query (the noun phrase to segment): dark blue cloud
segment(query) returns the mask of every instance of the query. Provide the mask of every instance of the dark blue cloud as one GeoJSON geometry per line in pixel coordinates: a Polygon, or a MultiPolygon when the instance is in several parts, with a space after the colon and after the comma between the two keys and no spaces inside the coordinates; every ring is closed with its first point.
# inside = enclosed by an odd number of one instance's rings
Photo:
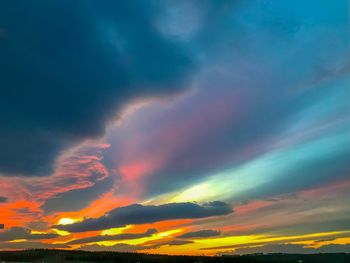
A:
{"type": "Polygon", "coordinates": [[[233,212],[230,206],[223,202],[217,201],[206,203],[201,205],[189,202],[185,203],[171,203],[157,206],[153,205],[146,206],[137,204],[117,208],[107,213],[103,216],[98,218],[91,218],[85,219],[81,222],[68,225],[54,225],[55,228],[71,232],[80,232],[100,230],[111,228],[120,227],[131,224],[139,224],[154,223],[160,221],[179,219],[191,219],[211,217],[229,214],[233,212]]]}
{"type": "Polygon", "coordinates": [[[90,244],[82,246],[78,249],[84,250],[91,251],[110,251],[129,252],[133,252],[141,250],[151,249],[155,249],[164,246],[179,246],[194,243],[193,241],[187,240],[179,240],[175,239],[170,241],[157,243],[148,245],[144,243],[145,244],[137,245],[131,245],[123,243],[119,243],[111,246],[107,246],[95,244],[90,244]]]}
{"type": "Polygon", "coordinates": [[[84,139],[98,136],[103,133],[106,123],[111,120],[125,103],[134,97],[167,94],[178,91],[193,69],[193,63],[183,47],[164,38],[154,26],[152,22],[157,10],[156,6],[151,2],[109,1],[100,2],[84,1],[52,1],[44,3],[40,1],[22,2],[18,1],[0,2],[0,53],[1,59],[0,64],[2,93],[0,99],[0,173],[7,175],[46,175],[52,172],[54,161],[58,154],[66,148],[84,139]]]}
{"type": "Polygon", "coordinates": [[[0,241],[9,241],[21,239],[32,240],[51,239],[56,238],[60,235],[53,233],[38,233],[32,234],[30,229],[23,228],[19,227],[12,227],[10,229],[0,233],[0,241]]]}
{"type": "Polygon", "coordinates": [[[7,202],[8,198],[1,196],[0,197],[0,203],[4,203],[7,202]]]}
{"type": "Polygon", "coordinates": [[[191,232],[188,232],[177,237],[180,238],[190,238],[188,239],[195,238],[202,238],[209,237],[218,236],[222,233],[221,232],[216,230],[212,230],[208,229],[209,230],[203,230],[191,232]]]}

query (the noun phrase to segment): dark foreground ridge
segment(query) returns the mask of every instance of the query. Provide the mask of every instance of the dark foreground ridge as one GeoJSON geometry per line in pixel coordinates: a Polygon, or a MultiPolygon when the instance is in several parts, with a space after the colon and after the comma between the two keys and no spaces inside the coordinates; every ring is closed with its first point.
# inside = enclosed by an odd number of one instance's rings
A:
{"type": "Polygon", "coordinates": [[[332,263],[350,263],[350,254],[344,253],[314,254],[260,254],[236,256],[220,256],[216,257],[196,256],[179,256],[157,255],[134,253],[104,252],[71,251],[67,250],[48,250],[38,249],[36,250],[14,251],[0,251],[0,262],[49,262],[47,263],[64,262],[78,263],[89,262],[91,263],[96,262],[145,263],[161,263],[163,262],[170,263],[251,263],[259,262],[266,263],[272,262],[275,263],[332,263]]]}

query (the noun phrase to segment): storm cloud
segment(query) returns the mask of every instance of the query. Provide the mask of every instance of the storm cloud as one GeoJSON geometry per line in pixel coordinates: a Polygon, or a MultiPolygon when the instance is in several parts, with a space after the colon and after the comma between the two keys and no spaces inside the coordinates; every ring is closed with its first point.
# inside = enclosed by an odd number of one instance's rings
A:
{"type": "Polygon", "coordinates": [[[92,2],[80,1],[54,1],[46,4],[39,1],[21,3],[21,9],[16,1],[4,2],[0,3],[0,20],[1,32],[5,32],[0,39],[0,54],[2,58],[0,63],[2,94],[0,100],[0,120],[1,124],[0,141],[0,173],[4,175],[49,175],[53,170],[56,157],[65,149],[87,138],[94,138],[103,134],[106,125],[111,119],[115,119],[119,110],[131,99],[142,96],[171,94],[180,90],[193,68],[192,60],[183,47],[163,36],[152,23],[158,7],[152,2],[138,1],[137,5],[128,1],[117,1],[92,2]]]}
{"type": "Polygon", "coordinates": [[[206,203],[201,205],[194,203],[186,202],[188,203],[172,203],[161,205],[151,205],[147,206],[136,204],[117,208],[107,213],[103,216],[98,218],[89,218],[77,223],[66,225],[54,225],[55,228],[71,232],[80,232],[100,230],[111,228],[120,227],[131,224],[140,224],[151,223],[168,220],[181,219],[193,219],[224,215],[229,214],[233,212],[232,208],[226,203],[218,201],[206,203]]]}

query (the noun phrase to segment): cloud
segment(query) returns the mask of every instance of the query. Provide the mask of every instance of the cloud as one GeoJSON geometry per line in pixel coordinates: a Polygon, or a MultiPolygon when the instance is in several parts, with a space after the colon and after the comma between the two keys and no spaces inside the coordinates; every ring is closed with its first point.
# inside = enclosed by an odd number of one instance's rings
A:
{"type": "Polygon", "coordinates": [[[0,197],[0,203],[6,203],[8,199],[8,198],[1,196],[0,197]]]}
{"type": "Polygon", "coordinates": [[[10,229],[0,233],[0,241],[9,241],[21,239],[32,240],[52,239],[53,239],[59,236],[58,234],[50,233],[36,233],[32,234],[30,229],[23,228],[19,227],[12,227],[10,229]]]}
{"type": "Polygon", "coordinates": [[[114,181],[112,177],[108,177],[99,181],[93,182],[92,186],[84,188],[72,190],[55,195],[45,201],[45,202],[41,207],[45,213],[57,212],[66,211],[78,211],[84,208],[90,204],[93,200],[98,199],[101,195],[109,190],[113,187],[113,183],[114,181]]]}
{"type": "Polygon", "coordinates": [[[24,241],[26,242],[1,242],[0,245],[0,249],[16,249],[20,250],[27,249],[63,249],[70,248],[68,245],[64,244],[53,244],[38,242],[30,242],[24,241]]]}
{"type": "Polygon", "coordinates": [[[217,236],[221,234],[220,231],[214,230],[199,230],[201,231],[189,232],[188,232],[177,237],[180,238],[190,238],[188,239],[195,238],[199,238],[210,237],[217,236]]]}
{"type": "MultiPolygon", "coordinates": [[[[0,175],[47,175],[56,169],[54,176],[47,178],[16,179],[6,178],[17,188],[2,186],[1,194],[13,201],[21,199],[28,203],[0,206],[8,208],[11,224],[41,220],[54,224],[51,217],[42,217],[39,205],[47,213],[79,210],[106,191],[115,183],[120,183],[117,194],[123,204],[115,203],[115,207],[130,204],[127,200],[158,200],[156,195],[172,192],[161,199],[182,202],[224,200],[229,203],[260,199],[310,188],[344,178],[349,174],[349,87],[349,26],[346,0],[320,2],[317,6],[303,1],[223,1],[219,4],[215,1],[172,1],[171,5],[162,3],[173,16],[168,20],[158,7],[157,1],[131,1],[75,2],[52,0],[48,3],[24,3],[20,9],[15,3],[0,3],[0,84],[3,90],[0,99],[0,175]],[[92,156],[70,161],[69,169],[59,172],[62,158],[68,153],[67,149],[87,139],[101,137],[107,124],[115,120],[129,102],[140,98],[169,95],[193,85],[193,90],[169,103],[151,103],[127,117],[122,125],[114,125],[104,142],[112,146],[97,157],[118,179],[107,178],[100,180],[91,179],[84,163],[92,156]],[[132,192],[123,182],[127,179],[140,187],[132,192]],[[182,198],[166,199],[175,192],[182,198]],[[74,161],[78,161],[78,170],[70,166],[74,161]],[[189,21],[193,21],[189,27],[182,27],[189,21]],[[183,4],[182,9],[171,7],[183,4]],[[241,2],[239,6],[228,3],[241,2]]],[[[316,197],[257,208],[250,213],[191,222],[191,226],[201,224],[203,229],[227,227],[234,236],[239,231],[246,233],[311,232],[345,230],[350,221],[346,221],[348,196],[340,200],[340,191],[334,190],[334,196],[320,194],[316,197]]],[[[95,216],[102,209],[111,209],[112,198],[100,209],[88,209],[87,214],[73,213],[72,218],[82,217],[82,222],[55,227],[77,232],[184,218],[201,218],[229,214],[230,208],[190,203],[159,205],[133,205],[117,208],[98,218],[83,218],[95,216]]],[[[183,237],[203,234],[189,232],[183,237]]]]}
{"type": "Polygon", "coordinates": [[[77,239],[68,242],[67,244],[76,244],[91,243],[103,241],[111,241],[128,240],[137,239],[151,236],[156,233],[157,233],[157,229],[148,229],[148,230],[142,233],[125,233],[114,235],[106,235],[100,236],[102,235],[90,237],[77,239]]]}
{"type": "Polygon", "coordinates": [[[185,245],[194,243],[194,241],[188,240],[180,240],[176,239],[169,242],[161,244],[163,245],[176,246],[178,246],[185,245]]]}
{"type": "Polygon", "coordinates": [[[341,253],[350,252],[350,244],[332,244],[326,245],[316,248],[306,247],[305,245],[297,244],[269,244],[265,245],[252,247],[244,247],[235,249],[233,253],[236,254],[242,254],[265,253],[319,253],[341,253]]]}
{"type": "Polygon", "coordinates": [[[28,228],[32,229],[33,230],[42,231],[46,231],[50,228],[48,223],[43,221],[36,221],[34,222],[29,222],[28,224],[28,228]]]}
{"type": "MultiPolygon", "coordinates": [[[[311,212],[314,208],[307,206],[300,208],[300,206],[296,206],[284,212],[279,213],[279,217],[277,221],[274,215],[277,211],[283,211],[283,206],[279,206],[272,210],[268,210],[264,213],[255,212],[249,216],[241,216],[247,226],[256,224],[261,222],[261,218],[270,223],[254,228],[249,228],[237,231],[241,235],[252,235],[262,233],[267,233],[273,235],[277,234],[290,235],[310,233],[330,232],[334,231],[341,232],[349,230],[350,226],[350,223],[348,219],[344,218],[342,213],[334,211],[332,213],[335,217],[334,219],[328,218],[323,218],[316,220],[309,221],[307,220],[302,220],[299,222],[290,222],[290,214],[297,213],[294,211],[307,211],[311,212]]],[[[240,221],[233,219],[232,223],[237,225],[240,221]]],[[[342,236],[345,234],[338,234],[337,236],[342,236]]],[[[318,204],[318,207],[323,204],[318,204]]],[[[317,215],[313,215],[314,218],[317,215]]]]}
{"type": "Polygon", "coordinates": [[[162,246],[179,246],[194,243],[193,241],[187,240],[179,240],[175,239],[175,240],[164,242],[157,243],[149,245],[144,244],[138,245],[132,245],[123,243],[119,243],[111,246],[107,246],[103,245],[95,244],[81,246],[79,249],[81,250],[94,251],[108,251],[129,252],[133,252],[137,251],[150,249],[154,249],[158,248],[162,246]]]}
{"type": "Polygon", "coordinates": [[[233,212],[231,207],[226,203],[218,201],[206,203],[201,205],[194,203],[186,202],[188,203],[172,203],[161,205],[151,205],[147,206],[136,204],[117,208],[107,213],[103,216],[98,218],[89,218],[77,223],[66,225],[55,225],[54,228],[71,232],[80,232],[100,230],[109,228],[120,227],[131,224],[138,224],[153,223],[161,221],[179,219],[190,219],[203,218],[215,216],[226,215],[233,212]]]}
{"type": "Polygon", "coordinates": [[[327,245],[322,246],[316,250],[320,252],[321,253],[350,253],[350,244],[329,244],[327,245]]]}
{"type": "Polygon", "coordinates": [[[2,94],[0,100],[0,120],[2,127],[0,134],[0,174],[5,175],[48,175],[53,171],[56,158],[65,149],[84,140],[102,135],[107,123],[115,118],[128,101],[135,98],[171,94],[180,91],[193,69],[194,64],[188,50],[176,42],[164,37],[152,22],[157,14],[157,7],[155,2],[140,1],[136,4],[129,1],[79,2],[64,2],[56,0],[49,3],[25,3],[20,11],[13,2],[1,2],[0,7],[0,18],[1,30],[6,37],[0,37],[1,49],[0,54],[2,58],[0,63],[2,94]]]}
{"type": "MultiPolygon", "coordinates": [[[[215,42],[210,51],[200,49],[199,51],[206,63],[196,78],[196,88],[194,92],[185,96],[171,106],[155,106],[144,109],[128,120],[128,125],[110,134],[116,149],[110,149],[116,169],[131,168],[128,173],[148,174],[141,183],[146,198],[183,188],[189,185],[202,181],[204,177],[214,175],[229,168],[235,168],[250,163],[255,176],[259,178],[259,172],[254,170],[254,160],[267,154],[281,149],[281,160],[272,161],[271,170],[266,174],[273,174],[276,163],[285,165],[285,170],[279,174],[281,179],[272,180],[274,185],[267,184],[260,188],[259,196],[268,195],[269,191],[286,192],[306,188],[311,185],[341,177],[348,174],[347,158],[349,153],[341,142],[344,152],[330,151],[333,146],[327,143],[320,145],[320,151],[313,150],[313,145],[308,143],[321,138],[346,133],[348,124],[348,74],[349,42],[346,38],[348,30],[346,6],[344,1],[337,6],[328,3],[315,10],[311,8],[307,11],[300,4],[272,2],[266,5],[258,1],[241,1],[246,3],[236,8],[216,8],[215,1],[208,14],[208,19],[202,29],[204,37],[199,37],[196,44],[202,47],[209,41],[215,42]],[[298,158],[299,154],[283,155],[283,149],[287,152],[304,145],[311,150],[307,160],[300,162],[298,158]],[[216,14],[218,21],[213,25],[212,18],[213,11],[220,11],[216,14]],[[318,152],[330,153],[322,158],[318,158],[318,152]],[[330,122],[330,119],[340,120],[338,124],[330,122]],[[326,168],[319,163],[331,163],[326,168]],[[288,159],[294,159],[296,164],[291,164],[288,159]],[[319,26],[327,21],[327,26],[319,26]],[[290,141],[282,146],[282,141],[290,141]],[[296,180],[296,174],[302,176],[296,180]]],[[[227,183],[228,194],[231,194],[230,183],[227,183]]],[[[246,198],[260,198],[257,196],[249,196],[246,198]]],[[[125,170],[126,178],[129,170],[125,170]]]]}

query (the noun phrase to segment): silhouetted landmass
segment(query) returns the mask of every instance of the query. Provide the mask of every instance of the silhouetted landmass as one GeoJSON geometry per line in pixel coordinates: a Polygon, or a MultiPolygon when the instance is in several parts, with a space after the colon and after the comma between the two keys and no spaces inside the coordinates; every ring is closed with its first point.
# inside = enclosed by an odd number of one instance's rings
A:
{"type": "Polygon", "coordinates": [[[350,254],[344,253],[314,254],[260,254],[236,256],[220,256],[216,257],[198,256],[177,256],[159,255],[135,253],[103,252],[72,251],[64,250],[45,250],[40,249],[36,250],[14,251],[0,251],[0,262],[46,262],[50,263],[61,262],[69,262],[74,263],[91,262],[132,263],[206,263],[271,263],[344,263],[350,263],[350,254]]]}

